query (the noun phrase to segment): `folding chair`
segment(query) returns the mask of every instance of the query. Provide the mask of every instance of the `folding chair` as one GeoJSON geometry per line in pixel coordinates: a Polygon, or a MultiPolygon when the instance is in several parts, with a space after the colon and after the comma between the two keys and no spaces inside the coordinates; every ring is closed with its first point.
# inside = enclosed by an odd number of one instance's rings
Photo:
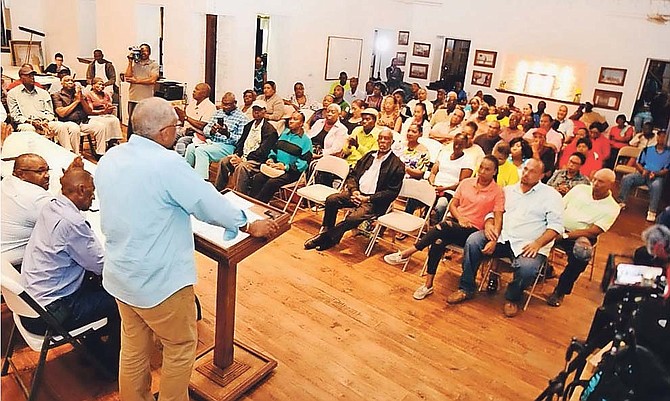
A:
{"type": "Polygon", "coordinates": [[[632,159],[636,160],[640,153],[641,149],[631,146],[623,146],[620,150],[617,156],[615,163],[614,169],[615,173],[619,173],[626,174],[631,173],[636,171],[635,168],[626,164],[629,159],[632,159]]]}
{"type": "Polygon", "coordinates": [[[326,155],[319,159],[314,166],[314,171],[304,187],[298,188],[295,186],[289,200],[296,194],[300,197],[288,223],[292,222],[303,200],[304,199],[323,206],[327,197],[333,194],[339,193],[349,172],[349,168],[348,163],[344,159],[330,155],[326,155]],[[339,180],[335,187],[332,187],[321,184],[315,184],[316,176],[320,173],[330,173],[336,176],[339,180]]]}
{"type": "MultiPolygon", "coordinates": [[[[400,192],[399,197],[410,198],[414,199],[429,207],[423,218],[400,210],[392,210],[386,214],[378,218],[376,226],[365,253],[369,257],[378,238],[382,227],[386,227],[392,230],[415,237],[415,242],[418,240],[428,222],[428,221],[436,196],[435,190],[429,182],[425,180],[404,179],[400,192]]],[[[405,271],[409,261],[409,257],[403,266],[402,271],[405,271]]]]}
{"type": "MultiPolygon", "coordinates": [[[[8,262],[3,259],[1,267],[1,291],[7,305],[13,314],[14,326],[11,332],[8,346],[0,375],[7,376],[10,364],[16,373],[15,378],[25,395],[28,401],[36,400],[48,351],[59,346],[70,343],[75,349],[85,350],[86,346],[81,340],[86,336],[91,334],[107,325],[107,317],[70,331],[65,330],[52,314],[40,306],[24,289],[21,284],[20,273],[8,262]],[[37,366],[34,372],[30,392],[19,376],[19,372],[12,360],[12,356],[18,341],[18,334],[22,337],[31,349],[40,353],[37,366]],[[44,335],[33,334],[24,327],[20,317],[22,316],[32,318],[41,318],[48,325],[44,335]]],[[[99,366],[102,372],[108,377],[114,377],[93,355],[89,355],[99,366]]]]}
{"type": "MultiPolygon", "coordinates": [[[[484,286],[488,281],[490,274],[495,274],[501,277],[501,272],[495,271],[494,268],[500,261],[509,265],[512,265],[512,259],[508,257],[503,257],[501,258],[491,258],[487,261],[482,262],[482,266],[485,270],[483,272],[479,287],[479,291],[481,292],[484,286]]],[[[528,307],[530,300],[534,297],[546,301],[545,297],[535,294],[535,291],[539,283],[543,286],[546,278],[547,260],[546,260],[539,266],[538,272],[530,289],[523,290],[528,295],[523,308],[524,312],[528,307]]]]}
{"type": "Polygon", "coordinates": [[[283,213],[287,211],[294,193],[300,185],[305,183],[306,179],[306,172],[303,172],[295,182],[289,183],[282,186],[276,193],[273,198],[285,203],[284,207],[282,209],[283,213]],[[287,192],[291,194],[287,197],[289,198],[284,199],[284,196],[287,192]]]}

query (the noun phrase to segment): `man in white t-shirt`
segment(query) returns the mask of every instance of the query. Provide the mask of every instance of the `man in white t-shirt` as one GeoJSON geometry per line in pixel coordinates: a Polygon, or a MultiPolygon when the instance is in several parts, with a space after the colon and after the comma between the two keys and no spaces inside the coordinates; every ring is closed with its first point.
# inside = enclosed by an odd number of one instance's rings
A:
{"type": "Polygon", "coordinates": [[[546,133],[546,145],[553,147],[557,155],[561,150],[564,142],[563,135],[559,132],[555,131],[552,127],[553,120],[551,116],[545,113],[541,115],[540,119],[539,128],[534,128],[529,130],[523,137],[526,141],[532,142],[533,138],[533,133],[539,129],[543,129],[546,133]]]}
{"type": "Polygon", "coordinates": [[[177,128],[177,143],[185,143],[184,149],[192,142],[196,142],[200,141],[204,143],[206,138],[203,135],[203,130],[216,111],[216,107],[209,98],[211,91],[211,87],[206,83],[198,83],[194,88],[192,95],[193,101],[189,102],[185,109],[175,106],[175,110],[183,126],[177,128]]]}
{"type": "Polygon", "coordinates": [[[98,77],[103,79],[104,83],[104,92],[105,92],[112,96],[116,82],[116,73],[115,68],[112,63],[104,58],[104,54],[100,49],[96,49],[93,53],[94,61],[90,63],[87,68],[86,77],[89,85],[91,85],[93,78],[98,77]]]}

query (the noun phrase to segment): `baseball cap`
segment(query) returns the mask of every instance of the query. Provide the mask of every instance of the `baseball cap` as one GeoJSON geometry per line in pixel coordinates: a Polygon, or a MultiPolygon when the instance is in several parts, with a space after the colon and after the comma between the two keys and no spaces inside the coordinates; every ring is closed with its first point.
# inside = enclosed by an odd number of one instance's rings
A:
{"type": "Polygon", "coordinates": [[[372,108],[366,108],[360,113],[363,114],[371,115],[376,118],[375,119],[378,117],[378,113],[376,109],[372,108]]]}
{"type": "Polygon", "coordinates": [[[19,75],[27,75],[32,74],[36,74],[38,73],[29,66],[24,66],[19,69],[19,75]]]}
{"type": "Polygon", "coordinates": [[[252,104],[252,108],[255,107],[266,109],[267,107],[266,101],[258,99],[260,100],[255,100],[252,104]]]}

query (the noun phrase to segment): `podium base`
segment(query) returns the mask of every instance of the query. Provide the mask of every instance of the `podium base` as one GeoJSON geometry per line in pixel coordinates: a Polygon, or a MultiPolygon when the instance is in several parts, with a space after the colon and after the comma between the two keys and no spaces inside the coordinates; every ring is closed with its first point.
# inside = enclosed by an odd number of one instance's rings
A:
{"type": "Polygon", "coordinates": [[[277,362],[258,351],[236,340],[234,340],[234,362],[223,370],[213,364],[213,348],[205,352],[196,361],[189,388],[197,397],[210,401],[224,401],[235,400],[260,381],[277,366],[277,362]]]}

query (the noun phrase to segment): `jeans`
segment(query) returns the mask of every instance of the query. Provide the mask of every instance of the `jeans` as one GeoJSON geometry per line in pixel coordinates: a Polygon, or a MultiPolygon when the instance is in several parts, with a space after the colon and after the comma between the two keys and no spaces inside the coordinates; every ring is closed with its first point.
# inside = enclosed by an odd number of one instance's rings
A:
{"type": "Polygon", "coordinates": [[[663,189],[663,182],[665,177],[656,177],[652,180],[644,177],[638,172],[634,172],[626,175],[622,178],[619,199],[622,202],[626,202],[627,199],[631,190],[642,185],[647,185],[649,189],[650,201],[648,210],[652,212],[657,212],[660,202],[663,189]]]}
{"type": "MultiPolygon", "coordinates": [[[[533,258],[530,258],[521,256],[515,257],[510,246],[509,241],[505,243],[498,243],[494,252],[491,256],[495,258],[506,257],[512,258],[512,262],[511,266],[514,271],[514,278],[509,284],[505,293],[505,297],[508,301],[517,302],[521,300],[524,290],[533,283],[541,265],[546,261],[546,256],[538,254],[533,258]]],[[[462,265],[463,270],[458,288],[469,294],[473,294],[476,290],[475,278],[482,259],[485,256],[482,251],[484,247],[489,240],[485,237],[484,231],[480,230],[470,235],[466,241],[464,249],[464,257],[462,265]]]]}
{"type": "Polygon", "coordinates": [[[284,185],[298,181],[302,173],[294,170],[290,170],[275,178],[271,178],[260,172],[253,176],[251,183],[250,195],[261,202],[268,203],[279,189],[284,185]]]}
{"type": "Polygon", "coordinates": [[[187,161],[204,180],[208,179],[209,175],[209,163],[212,161],[218,161],[226,156],[230,155],[234,152],[235,148],[233,145],[219,143],[215,143],[198,145],[191,143],[186,149],[185,157],[187,161]]]}
{"type": "Polygon", "coordinates": [[[378,216],[374,212],[374,208],[372,202],[367,202],[357,206],[351,201],[349,193],[345,191],[340,193],[331,195],[326,198],[324,214],[322,225],[325,229],[322,235],[334,243],[339,243],[345,232],[357,227],[362,222],[378,216]],[[335,224],[338,212],[341,208],[353,208],[344,220],[337,224],[335,224]]]}
{"type": "Polygon", "coordinates": [[[633,118],[633,125],[634,123],[636,133],[642,131],[642,125],[647,122],[653,122],[653,118],[651,112],[649,111],[645,111],[647,112],[640,112],[636,114],[633,118]]]}
{"type": "Polygon", "coordinates": [[[438,265],[447,245],[452,244],[463,246],[468,238],[472,233],[476,232],[476,228],[462,228],[456,221],[448,220],[438,224],[426,233],[420,240],[416,242],[415,246],[417,250],[422,250],[429,246],[427,266],[427,273],[430,275],[435,275],[438,265]]]}
{"type": "MultiPolygon", "coordinates": [[[[576,281],[579,276],[586,268],[590,260],[585,261],[574,256],[573,251],[575,240],[569,239],[564,239],[556,242],[555,246],[565,251],[568,258],[567,264],[559,279],[558,284],[555,289],[555,293],[562,295],[570,294],[576,281]]],[[[596,240],[590,240],[593,245],[596,240]]]]}

